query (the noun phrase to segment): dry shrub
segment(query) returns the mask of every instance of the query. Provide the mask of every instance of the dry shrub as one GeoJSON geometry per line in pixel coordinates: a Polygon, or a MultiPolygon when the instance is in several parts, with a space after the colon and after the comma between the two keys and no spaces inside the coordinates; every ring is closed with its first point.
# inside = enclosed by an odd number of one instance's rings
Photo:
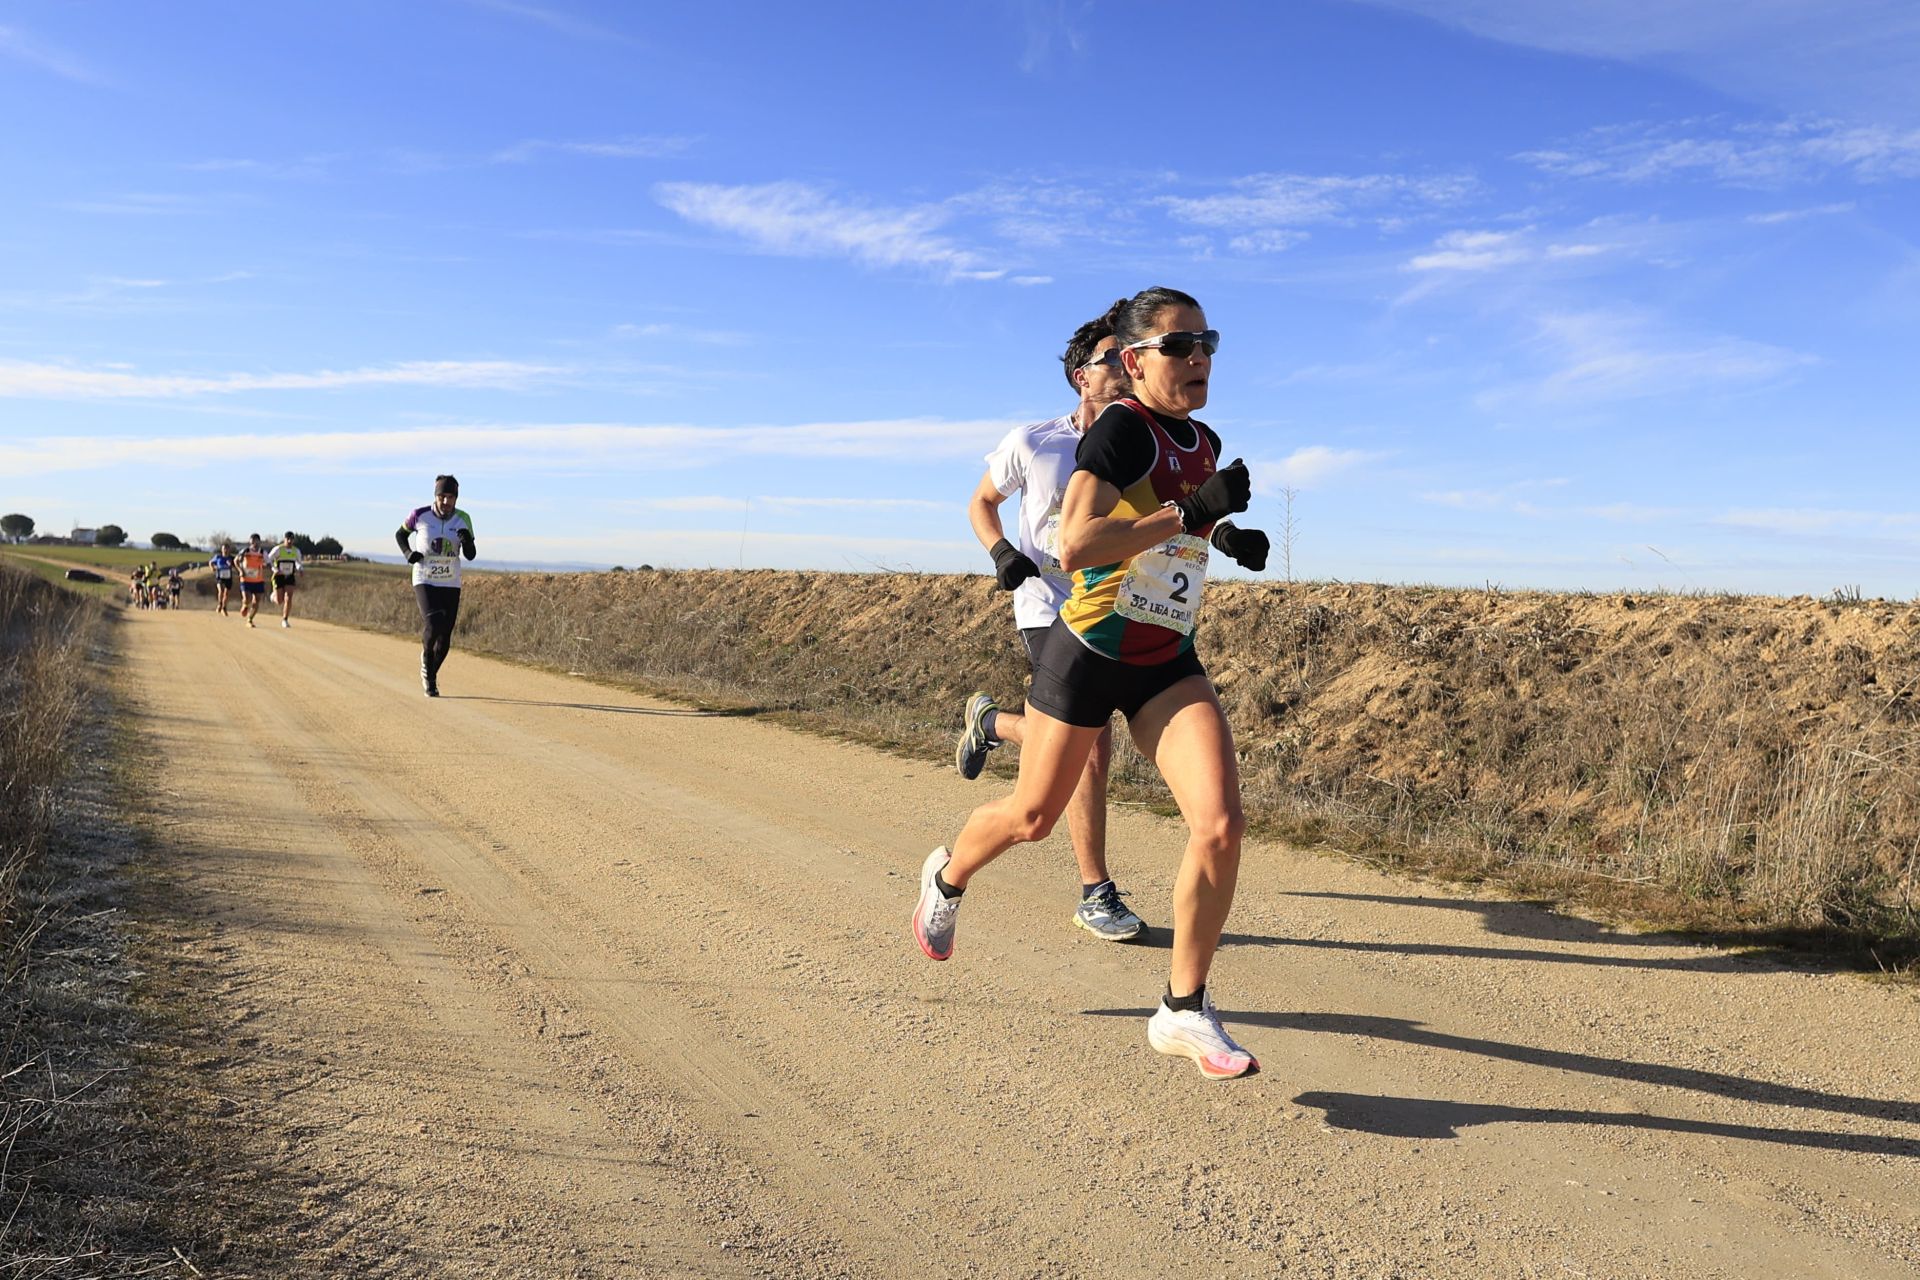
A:
{"type": "MultiPolygon", "coordinates": [[[[1631,597],[1373,586],[1212,583],[1199,644],[1236,732],[1249,813],[1297,838],[1381,851],[1412,865],[1473,874],[1537,867],[1608,883],[1658,886],[1705,909],[1696,922],[1852,930],[1857,936],[1920,937],[1912,902],[1920,826],[1920,609],[1882,602],[1694,596],[1631,597]]],[[[638,572],[603,574],[481,574],[469,578],[456,645],[690,697],[785,711],[884,743],[945,754],[967,692],[982,687],[1017,705],[1026,670],[1005,599],[985,577],[749,571],[638,572]]],[[[389,571],[314,572],[302,610],[385,631],[417,630],[413,600],[389,571]]],[[[1115,774],[1137,799],[1166,800],[1150,766],[1123,749],[1115,774]]]]}

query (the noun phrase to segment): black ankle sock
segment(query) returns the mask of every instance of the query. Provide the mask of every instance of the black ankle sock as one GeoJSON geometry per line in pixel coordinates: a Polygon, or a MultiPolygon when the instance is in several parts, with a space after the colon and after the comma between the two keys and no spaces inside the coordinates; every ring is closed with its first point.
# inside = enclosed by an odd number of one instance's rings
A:
{"type": "Polygon", "coordinates": [[[948,884],[940,872],[936,871],[934,879],[937,888],[944,898],[949,900],[960,897],[964,892],[964,888],[956,888],[948,884]]]}
{"type": "Polygon", "coordinates": [[[995,710],[986,712],[981,719],[981,726],[987,740],[991,743],[998,743],[1000,740],[995,732],[996,723],[999,712],[995,710]]]}
{"type": "Polygon", "coordinates": [[[1095,883],[1082,885],[1082,893],[1083,901],[1091,898],[1096,891],[1107,885],[1112,883],[1111,878],[1095,883]]]}
{"type": "Polygon", "coordinates": [[[1175,1012],[1200,1012],[1203,1007],[1205,988],[1204,983],[1188,996],[1175,997],[1168,986],[1164,1000],[1166,1007],[1175,1012]]]}

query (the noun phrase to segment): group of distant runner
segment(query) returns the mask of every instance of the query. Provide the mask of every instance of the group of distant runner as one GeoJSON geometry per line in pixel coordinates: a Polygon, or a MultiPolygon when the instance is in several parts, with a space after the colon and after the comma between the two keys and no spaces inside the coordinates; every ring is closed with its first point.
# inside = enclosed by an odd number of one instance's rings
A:
{"type": "Polygon", "coordinates": [[[135,566],[129,577],[130,604],[136,609],[165,609],[178,607],[183,584],[178,566],[171,566],[163,573],[156,563],[135,566]]]}
{"type": "Polygon", "coordinates": [[[258,532],[250,535],[247,545],[236,554],[233,543],[223,541],[208,562],[213,578],[216,600],[213,611],[222,616],[232,616],[228,608],[236,581],[242,594],[239,615],[253,629],[264,598],[282,607],[281,626],[290,629],[294,598],[305,565],[293,531],[286,531],[282,541],[269,549],[258,532]]]}
{"type": "Polygon", "coordinates": [[[1010,741],[1022,749],[1012,795],[976,808],[950,846],[937,847],[924,863],[912,931],[928,958],[950,958],[963,894],[983,869],[1016,844],[1044,839],[1064,813],[1082,884],[1072,923],[1107,941],[1138,939],[1148,927],[1126,903],[1107,865],[1105,808],[1114,712],[1122,714],[1138,749],[1159,768],[1190,831],[1174,888],[1172,956],[1168,984],[1145,1030],[1154,1050],[1192,1059],[1206,1078],[1227,1080],[1257,1072],[1258,1060],[1225,1032],[1206,985],[1234,895],[1244,823],[1232,733],[1193,645],[1210,553],[1217,550],[1250,570],[1264,570],[1270,539],[1225,519],[1250,505],[1250,477],[1242,461],[1221,464],[1219,435],[1191,415],[1207,403],[1212,358],[1221,343],[1194,297],[1156,287],[1121,301],[1074,332],[1062,360],[1079,404],[1067,415],[1012,431],[987,458],[987,468],[969,503],[970,523],[992,560],[997,584],[1014,594],[1015,620],[1031,664],[1032,679],[1023,713],[1006,711],[985,691],[967,699],[955,762],[963,777],[978,777],[989,752],[1010,741]],[[1019,544],[1005,536],[998,507],[1020,495],[1019,544]]]}

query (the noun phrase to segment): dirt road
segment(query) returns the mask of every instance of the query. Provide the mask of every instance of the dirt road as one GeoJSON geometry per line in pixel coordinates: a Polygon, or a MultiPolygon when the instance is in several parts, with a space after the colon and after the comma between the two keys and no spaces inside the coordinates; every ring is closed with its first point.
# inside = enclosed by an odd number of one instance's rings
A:
{"type": "MultiPolygon", "coordinates": [[[[437,702],[420,696],[414,645],[297,620],[291,632],[194,611],[125,615],[138,726],[163,753],[164,841],[193,917],[180,942],[214,977],[228,1024],[207,1065],[231,1118],[299,1197],[292,1225],[308,1276],[779,1276],[1896,1277],[1920,1273],[1920,1004],[1911,991],[1751,960],[1464,897],[1274,845],[1252,844],[1213,983],[1231,1029],[1263,1059],[1258,1078],[1217,1085],[1146,1047],[1143,1024],[1165,977],[1163,948],[1103,944],[1068,926],[1076,879],[1063,837],[1006,857],[970,893],[952,962],[927,962],[907,932],[918,864],[997,783],[732,716],[702,713],[454,652],[437,702]]],[[[1143,916],[1164,923],[1181,832],[1164,818],[1124,810],[1111,831],[1115,865],[1143,916]]]]}

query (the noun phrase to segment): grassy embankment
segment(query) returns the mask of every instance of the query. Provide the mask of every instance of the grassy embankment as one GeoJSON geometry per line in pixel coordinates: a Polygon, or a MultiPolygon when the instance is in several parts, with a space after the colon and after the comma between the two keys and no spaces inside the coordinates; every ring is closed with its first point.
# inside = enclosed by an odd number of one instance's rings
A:
{"type": "MultiPolygon", "coordinates": [[[[1248,813],[1265,831],[1382,863],[1737,943],[1810,946],[1897,971],[1920,959],[1920,608],[1883,602],[1718,596],[1610,596],[1331,585],[1212,584],[1200,644],[1237,736],[1248,813]]],[[[932,758],[948,755],[964,695],[982,687],[1017,707],[1025,675],[1005,600],[985,577],[647,570],[620,574],[480,574],[469,576],[449,684],[464,648],[711,703],[756,707],[814,727],[932,758]]],[[[418,614],[398,569],[362,564],[313,570],[298,611],[380,631],[416,634],[418,614]]],[[[1116,759],[1116,797],[1164,807],[1168,799],[1153,770],[1125,747],[1116,759]]],[[[992,758],[1006,774],[1012,751],[992,758]]]]}
{"type": "Polygon", "coordinates": [[[207,556],[196,552],[164,552],[122,547],[114,548],[54,545],[0,545],[0,563],[80,592],[102,598],[126,596],[128,577],[136,566],[158,564],[163,573],[171,565],[199,567],[206,563],[207,556]],[[64,578],[68,568],[92,569],[107,580],[102,583],[74,582],[64,578]]]}

